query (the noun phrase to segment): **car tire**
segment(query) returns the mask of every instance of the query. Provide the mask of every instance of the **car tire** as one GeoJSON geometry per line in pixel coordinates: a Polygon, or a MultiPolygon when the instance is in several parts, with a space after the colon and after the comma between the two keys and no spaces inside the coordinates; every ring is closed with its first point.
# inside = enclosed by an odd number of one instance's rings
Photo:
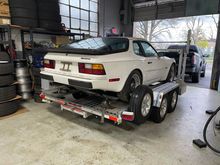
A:
{"type": "Polygon", "coordinates": [[[17,111],[19,107],[19,102],[21,101],[17,100],[12,100],[12,101],[1,103],[0,104],[0,117],[2,117],[8,115],[9,115],[16,112],[17,111]]]}
{"type": "Polygon", "coordinates": [[[38,15],[37,17],[37,12],[32,9],[24,8],[13,8],[9,9],[11,10],[11,15],[17,17],[26,18],[30,18],[37,19],[38,15]]]}
{"type": "Polygon", "coordinates": [[[168,109],[167,112],[170,113],[174,112],[175,111],[178,100],[178,89],[173,91],[169,94],[169,100],[167,101],[169,101],[168,105],[168,109]]]}
{"type": "Polygon", "coordinates": [[[170,68],[169,72],[166,79],[166,82],[170,82],[174,81],[175,75],[175,66],[173,63],[170,68]]]}
{"type": "Polygon", "coordinates": [[[0,78],[0,86],[4,86],[11,85],[14,81],[14,76],[12,75],[1,75],[0,78]]]}
{"type": "Polygon", "coordinates": [[[130,100],[129,106],[129,110],[134,113],[134,123],[139,124],[141,124],[145,122],[149,117],[150,116],[153,103],[153,94],[152,90],[148,87],[144,85],[139,85],[132,94],[130,100]]]}
{"type": "Polygon", "coordinates": [[[117,94],[119,95],[118,96],[120,100],[125,102],[129,102],[130,97],[131,93],[135,90],[136,87],[142,84],[142,77],[139,71],[135,70],[133,71],[132,71],[127,80],[121,92],[117,94]],[[134,85],[133,87],[133,83],[135,83],[134,85]]]}
{"type": "Polygon", "coordinates": [[[0,75],[4,75],[13,73],[14,69],[13,63],[7,63],[5,64],[0,64],[0,75]]]}
{"type": "Polygon", "coordinates": [[[151,116],[153,121],[156,123],[161,123],[165,118],[167,114],[168,110],[168,106],[169,102],[168,95],[164,95],[162,100],[161,103],[160,107],[158,108],[159,107],[154,107],[152,111],[152,116],[151,116]]]}
{"type": "Polygon", "coordinates": [[[200,76],[204,78],[205,77],[206,69],[205,67],[204,69],[200,76]]]}
{"type": "Polygon", "coordinates": [[[5,101],[10,100],[16,97],[16,86],[14,85],[11,86],[3,87],[0,88],[0,102],[1,102],[5,101]]]}
{"type": "Polygon", "coordinates": [[[32,9],[35,10],[36,8],[36,1],[34,0],[9,0],[9,4],[10,8],[24,8],[24,7],[28,9],[32,9]]]}
{"type": "Polygon", "coordinates": [[[195,72],[197,73],[192,73],[192,83],[199,83],[200,73],[201,72],[195,72]]]}
{"type": "Polygon", "coordinates": [[[31,27],[35,28],[38,27],[38,20],[36,19],[28,18],[15,17],[11,18],[11,20],[12,24],[17,25],[23,26],[26,27],[31,27]]]}

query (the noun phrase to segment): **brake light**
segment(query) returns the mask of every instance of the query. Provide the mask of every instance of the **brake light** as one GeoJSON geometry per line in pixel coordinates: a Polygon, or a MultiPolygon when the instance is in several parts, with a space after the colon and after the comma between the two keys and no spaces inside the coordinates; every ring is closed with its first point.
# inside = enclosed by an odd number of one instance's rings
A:
{"type": "Polygon", "coordinates": [[[45,59],[44,62],[44,67],[46,68],[55,69],[55,62],[56,61],[52,60],[45,59]]]}
{"type": "Polygon", "coordinates": [[[79,73],[89,74],[98,75],[103,75],[107,74],[105,72],[104,66],[101,64],[94,64],[82,63],[78,63],[79,71],[79,73]]]}
{"type": "Polygon", "coordinates": [[[196,64],[196,56],[194,55],[192,55],[192,61],[191,59],[192,63],[192,64],[196,64]]]}

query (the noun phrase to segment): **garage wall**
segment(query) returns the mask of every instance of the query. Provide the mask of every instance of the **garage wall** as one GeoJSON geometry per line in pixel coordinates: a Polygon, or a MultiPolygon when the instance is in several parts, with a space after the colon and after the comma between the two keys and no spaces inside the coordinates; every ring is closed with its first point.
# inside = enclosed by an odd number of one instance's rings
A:
{"type": "Polygon", "coordinates": [[[101,36],[105,36],[109,33],[112,28],[112,27],[116,27],[118,30],[120,35],[128,36],[132,36],[133,28],[133,24],[131,21],[132,14],[131,13],[131,7],[129,3],[131,1],[127,0],[100,0],[99,3],[99,35],[101,36]]]}
{"type": "Polygon", "coordinates": [[[122,32],[120,20],[120,16],[121,0],[100,0],[99,3],[99,35],[102,36],[106,36],[106,34],[110,31],[112,27],[116,27],[119,31],[120,34],[122,32]]]}

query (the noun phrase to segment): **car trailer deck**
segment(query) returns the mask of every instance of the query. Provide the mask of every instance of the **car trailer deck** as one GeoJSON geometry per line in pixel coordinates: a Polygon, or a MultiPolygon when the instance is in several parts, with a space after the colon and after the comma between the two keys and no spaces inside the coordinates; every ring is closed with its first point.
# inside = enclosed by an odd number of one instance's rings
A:
{"type": "MultiPolygon", "coordinates": [[[[62,111],[64,110],[72,112],[80,115],[84,118],[86,118],[92,115],[99,116],[101,119],[101,123],[104,123],[104,120],[107,119],[112,121],[118,124],[121,124],[123,120],[126,121],[133,121],[134,119],[134,113],[129,111],[129,104],[116,100],[109,100],[102,97],[89,96],[84,98],[78,99],[74,99],[69,92],[61,92],[64,91],[68,91],[65,86],[61,86],[53,89],[47,90],[43,92],[42,92],[40,96],[43,102],[50,103],[55,103],[59,104],[62,111]]],[[[156,83],[150,86],[153,92],[153,107],[156,108],[160,108],[161,106],[162,99],[168,94],[173,91],[178,91],[179,95],[181,93],[180,89],[184,90],[181,88],[179,83],[175,82],[168,82],[170,83],[166,83],[160,84],[156,83]]]]}

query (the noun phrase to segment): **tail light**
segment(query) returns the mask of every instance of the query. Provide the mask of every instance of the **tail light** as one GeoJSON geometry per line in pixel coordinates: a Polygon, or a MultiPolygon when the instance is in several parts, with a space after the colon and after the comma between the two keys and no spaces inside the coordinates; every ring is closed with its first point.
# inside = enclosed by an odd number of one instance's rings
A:
{"type": "Polygon", "coordinates": [[[55,69],[55,62],[56,61],[52,60],[45,59],[44,62],[44,67],[46,68],[55,69]]]}
{"type": "Polygon", "coordinates": [[[134,119],[134,113],[132,112],[128,112],[124,111],[123,113],[122,111],[122,119],[128,121],[133,121],[134,119]]]}
{"type": "Polygon", "coordinates": [[[196,56],[194,55],[192,55],[192,59],[191,60],[192,64],[196,64],[196,56]]]}
{"type": "Polygon", "coordinates": [[[82,63],[78,63],[79,71],[79,73],[89,74],[98,75],[106,75],[104,67],[102,64],[94,64],[82,63]]]}

